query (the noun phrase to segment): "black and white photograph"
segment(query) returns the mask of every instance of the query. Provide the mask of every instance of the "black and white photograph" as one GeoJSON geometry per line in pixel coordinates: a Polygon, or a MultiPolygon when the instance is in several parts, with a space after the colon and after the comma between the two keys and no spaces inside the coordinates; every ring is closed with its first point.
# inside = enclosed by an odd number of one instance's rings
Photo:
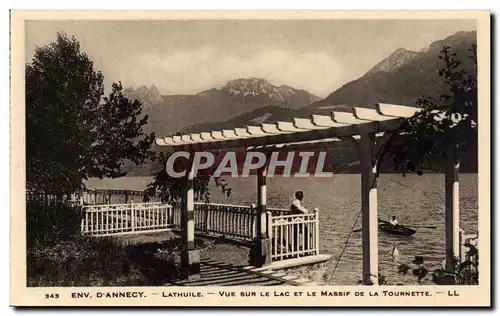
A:
{"type": "Polygon", "coordinates": [[[273,290],[286,286],[331,301],[358,296],[377,296],[388,301],[408,298],[436,300],[434,296],[467,295],[450,289],[479,289],[481,272],[489,276],[489,247],[481,248],[479,243],[489,243],[489,182],[480,190],[480,177],[489,177],[489,137],[489,111],[489,94],[481,99],[478,86],[489,88],[489,77],[481,77],[478,70],[489,65],[489,34],[481,33],[480,22],[489,19],[488,13],[454,16],[427,15],[383,17],[352,15],[323,18],[263,15],[259,18],[229,17],[112,18],[27,18],[22,21],[24,34],[19,92],[24,102],[21,114],[23,170],[21,179],[20,224],[26,247],[24,254],[26,289],[45,288],[45,303],[53,303],[62,295],[49,289],[70,288],[74,306],[86,299],[133,299],[148,304],[148,297],[230,300],[237,297],[272,296],[289,302],[297,298],[288,292],[273,290]],[[480,208],[479,191],[486,193],[486,208],[480,208]],[[207,292],[181,291],[204,286],[207,292]],[[483,248],[488,262],[480,261],[483,248]]]}

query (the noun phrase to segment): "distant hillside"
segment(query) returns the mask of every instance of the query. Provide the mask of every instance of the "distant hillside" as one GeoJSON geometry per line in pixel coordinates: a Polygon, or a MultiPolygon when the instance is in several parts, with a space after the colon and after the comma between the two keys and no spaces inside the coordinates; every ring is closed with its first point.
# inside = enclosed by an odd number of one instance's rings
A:
{"type": "Polygon", "coordinates": [[[249,125],[254,125],[258,126],[262,123],[271,123],[280,120],[289,119],[293,117],[294,110],[283,108],[276,106],[265,106],[257,109],[222,122],[197,124],[186,128],[181,131],[184,133],[194,133],[214,130],[231,129],[238,127],[245,127],[249,125]]]}
{"type": "Polygon", "coordinates": [[[296,109],[320,100],[320,98],[305,91],[293,88],[285,85],[275,86],[263,79],[257,78],[240,78],[229,82],[221,88],[214,88],[192,95],[178,95],[160,96],[155,86],[150,88],[142,87],[136,90],[128,88],[125,93],[128,97],[137,99],[145,103],[144,112],[150,116],[148,126],[144,129],[148,132],[154,131],[159,136],[165,136],[181,130],[189,126],[200,124],[220,122],[263,107],[275,106],[287,109],[296,109]]]}
{"type": "Polygon", "coordinates": [[[398,49],[392,54],[376,65],[363,76],[346,84],[329,95],[324,99],[301,109],[298,114],[318,113],[331,111],[335,106],[348,109],[355,105],[364,106],[378,102],[382,102],[414,106],[417,99],[423,96],[429,96],[437,98],[442,94],[448,92],[448,87],[437,73],[442,66],[442,62],[438,57],[442,48],[446,45],[458,51],[457,57],[462,63],[463,70],[472,74],[474,67],[472,61],[468,58],[471,45],[476,43],[476,31],[472,32],[459,32],[444,39],[431,44],[428,50],[420,52],[414,52],[402,49],[398,49]]]}

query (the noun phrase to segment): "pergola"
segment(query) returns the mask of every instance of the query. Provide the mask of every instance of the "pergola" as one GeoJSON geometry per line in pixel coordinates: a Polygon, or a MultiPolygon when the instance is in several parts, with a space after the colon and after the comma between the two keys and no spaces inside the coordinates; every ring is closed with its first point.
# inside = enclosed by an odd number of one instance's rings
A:
{"type": "MultiPolygon", "coordinates": [[[[374,285],[378,275],[378,229],[376,168],[375,153],[387,140],[388,132],[396,131],[407,118],[411,117],[421,109],[413,107],[391,104],[377,103],[372,108],[354,107],[351,113],[334,111],[329,115],[313,115],[309,118],[295,118],[291,121],[277,122],[273,124],[262,123],[258,126],[211,131],[155,139],[157,145],[170,147],[173,151],[185,151],[192,152],[219,149],[224,150],[240,148],[256,151],[268,151],[274,148],[288,150],[336,148],[340,146],[357,146],[359,150],[359,157],[361,168],[362,222],[362,267],[364,280],[370,280],[374,285]]],[[[446,271],[453,271],[453,257],[458,255],[460,250],[459,235],[459,202],[458,163],[450,160],[445,173],[445,213],[446,231],[445,235],[446,253],[446,271]]],[[[187,277],[199,274],[199,253],[194,247],[194,207],[193,172],[186,172],[185,186],[182,202],[182,240],[183,244],[182,267],[183,274],[187,277]]],[[[266,172],[261,168],[258,173],[258,210],[257,223],[258,239],[255,243],[256,265],[261,266],[269,263],[268,249],[270,244],[265,224],[266,202],[266,172]]]]}

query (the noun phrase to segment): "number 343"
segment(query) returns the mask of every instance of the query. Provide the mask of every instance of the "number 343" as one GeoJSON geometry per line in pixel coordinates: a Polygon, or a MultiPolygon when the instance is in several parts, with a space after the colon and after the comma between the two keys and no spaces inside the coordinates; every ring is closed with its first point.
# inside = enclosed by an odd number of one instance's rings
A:
{"type": "Polygon", "coordinates": [[[59,294],[45,294],[45,298],[48,299],[57,299],[59,298],[59,294]]]}

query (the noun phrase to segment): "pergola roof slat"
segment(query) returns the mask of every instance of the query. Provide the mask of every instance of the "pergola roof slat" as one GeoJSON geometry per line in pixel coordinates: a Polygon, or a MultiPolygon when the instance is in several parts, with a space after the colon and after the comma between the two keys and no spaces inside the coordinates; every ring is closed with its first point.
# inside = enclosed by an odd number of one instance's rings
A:
{"type": "Polygon", "coordinates": [[[261,126],[264,132],[271,134],[279,134],[284,133],[278,129],[276,125],[277,124],[261,123],[261,126]]]}
{"type": "Polygon", "coordinates": [[[298,132],[303,131],[308,129],[298,128],[291,122],[284,122],[278,121],[277,123],[276,121],[276,125],[278,129],[278,130],[286,132],[298,132]]]}
{"type": "Polygon", "coordinates": [[[176,143],[183,143],[181,136],[176,135],[172,137],[173,142],[176,143]]]}
{"type": "Polygon", "coordinates": [[[366,120],[361,120],[355,117],[353,113],[345,112],[337,112],[333,111],[332,114],[332,120],[337,123],[352,124],[359,124],[366,123],[366,120]]]}
{"type": "Polygon", "coordinates": [[[343,124],[334,122],[331,117],[332,116],[320,115],[313,115],[315,114],[311,115],[311,121],[314,125],[322,127],[336,127],[345,126],[348,124],[343,124]]]}
{"type": "Polygon", "coordinates": [[[395,118],[393,117],[379,114],[376,109],[371,109],[358,107],[354,107],[353,110],[353,114],[356,118],[360,120],[375,121],[380,121],[387,120],[395,118]]]}
{"type": "Polygon", "coordinates": [[[408,118],[411,117],[417,112],[422,109],[419,108],[400,105],[389,104],[383,103],[377,103],[376,106],[377,111],[382,115],[396,117],[408,118]]]}
{"type": "Polygon", "coordinates": [[[312,119],[298,118],[293,118],[293,123],[296,128],[307,129],[311,130],[312,129],[322,129],[327,128],[329,127],[315,125],[311,120],[312,119]]]}
{"type": "Polygon", "coordinates": [[[351,112],[331,112],[331,116],[311,114],[310,119],[295,117],[291,121],[279,121],[273,124],[267,123],[262,123],[258,126],[237,127],[232,130],[226,129],[219,131],[210,131],[179,136],[174,136],[156,139],[156,143],[160,146],[169,146],[179,150],[195,150],[222,149],[244,147],[248,149],[272,148],[288,148],[292,145],[296,147],[308,143],[325,143],[339,141],[343,139],[359,139],[361,135],[368,133],[375,133],[379,136],[385,132],[397,130],[403,121],[418,112],[421,108],[382,103],[376,103],[374,109],[359,107],[354,107],[351,112]]]}
{"type": "Polygon", "coordinates": [[[237,137],[241,139],[242,138],[247,138],[251,136],[251,134],[249,134],[246,128],[234,128],[234,131],[237,137]]]}
{"type": "Polygon", "coordinates": [[[261,128],[263,127],[258,126],[247,126],[247,130],[249,134],[254,135],[270,135],[261,128]]]}
{"type": "Polygon", "coordinates": [[[197,134],[191,134],[191,139],[195,142],[202,142],[204,141],[201,137],[199,133],[195,133],[197,134]]]}
{"type": "Polygon", "coordinates": [[[210,132],[201,132],[200,135],[203,140],[208,141],[212,141],[215,139],[212,136],[210,132]]]}
{"type": "Polygon", "coordinates": [[[234,130],[222,130],[222,134],[227,138],[237,138],[237,136],[234,130]]]}
{"type": "Polygon", "coordinates": [[[167,145],[167,144],[164,139],[165,138],[157,138],[155,141],[156,145],[161,146],[163,146],[167,145]]]}
{"type": "Polygon", "coordinates": [[[222,133],[221,131],[213,131],[212,130],[211,135],[215,140],[222,140],[227,139],[222,133]]]}

